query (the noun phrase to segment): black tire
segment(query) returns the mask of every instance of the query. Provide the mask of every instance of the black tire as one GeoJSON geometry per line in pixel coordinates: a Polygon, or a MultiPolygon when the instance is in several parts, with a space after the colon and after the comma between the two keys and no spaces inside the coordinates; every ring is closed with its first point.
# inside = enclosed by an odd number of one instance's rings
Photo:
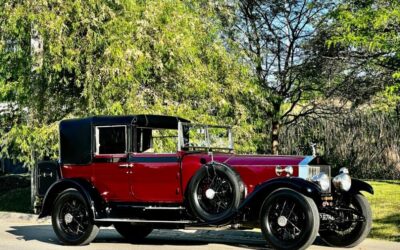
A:
{"type": "Polygon", "coordinates": [[[319,212],[313,200],[293,190],[284,188],[275,191],[266,198],[261,208],[260,219],[262,233],[269,245],[276,249],[305,249],[313,243],[317,235],[319,228],[319,212]]]}
{"type": "Polygon", "coordinates": [[[224,164],[213,162],[202,166],[193,177],[188,188],[188,200],[192,213],[203,221],[208,222],[217,221],[230,215],[235,212],[244,196],[245,189],[243,183],[240,178],[231,168],[224,164]],[[207,196],[207,192],[215,193],[207,196]]]}
{"type": "Polygon", "coordinates": [[[139,242],[143,240],[145,238],[151,233],[153,229],[151,227],[144,225],[137,225],[129,223],[114,223],[114,226],[118,233],[122,235],[124,238],[130,242],[139,242]]]}
{"type": "Polygon", "coordinates": [[[372,214],[370,206],[367,200],[362,194],[357,194],[349,198],[349,206],[354,209],[366,219],[363,221],[359,221],[351,223],[338,223],[337,226],[340,227],[336,230],[324,230],[319,233],[322,240],[331,246],[338,247],[347,247],[349,248],[357,246],[360,243],[367,237],[371,229],[372,223],[372,214]]]}
{"type": "Polygon", "coordinates": [[[52,224],[54,231],[61,242],[68,245],[84,245],[88,244],[97,236],[99,229],[93,222],[90,209],[87,202],[80,192],[75,189],[67,189],[59,194],[55,202],[52,212],[52,224]]]}

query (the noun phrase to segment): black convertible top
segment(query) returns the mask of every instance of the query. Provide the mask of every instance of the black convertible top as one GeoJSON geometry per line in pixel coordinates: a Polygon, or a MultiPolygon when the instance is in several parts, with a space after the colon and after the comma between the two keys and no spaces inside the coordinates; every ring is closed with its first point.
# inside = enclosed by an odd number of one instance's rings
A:
{"type": "Polygon", "coordinates": [[[95,116],[84,118],[73,119],[69,119],[61,121],[60,125],[60,129],[65,127],[63,125],[75,123],[80,125],[91,124],[96,126],[119,125],[132,125],[140,127],[151,127],[155,128],[176,129],[179,121],[185,122],[189,122],[188,120],[177,117],[172,116],[156,115],[126,115],[124,116],[95,116]]]}
{"type": "Polygon", "coordinates": [[[168,129],[178,129],[178,121],[185,122],[189,122],[188,120],[177,117],[158,115],[128,115],[124,116],[95,116],[84,118],[62,120],[59,125],[60,141],[60,161],[64,164],[87,164],[91,162],[94,150],[94,143],[92,143],[94,135],[94,131],[93,129],[95,126],[122,125],[141,127],[168,129]]]}

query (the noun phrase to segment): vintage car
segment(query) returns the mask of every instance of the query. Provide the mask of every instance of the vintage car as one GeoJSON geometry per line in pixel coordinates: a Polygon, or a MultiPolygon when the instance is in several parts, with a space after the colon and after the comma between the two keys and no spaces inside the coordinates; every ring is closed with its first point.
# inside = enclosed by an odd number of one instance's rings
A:
{"type": "Polygon", "coordinates": [[[60,140],[60,157],[58,162],[46,161],[40,162],[37,167],[36,207],[40,217],[51,216],[54,230],[61,242],[70,245],[81,245],[90,243],[96,236],[101,226],[113,226],[124,237],[132,242],[141,241],[155,229],[172,229],[201,226],[226,226],[233,225],[237,228],[260,228],[268,244],[277,249],[304,249],[314,242],[317,234],[330,246],[350,247],[359,244],[369,233],[371,226],[371,209],[361,191],[373,193],[372,186],[362,181],[350,178],[348,170],[344,167],[332,179],[330,166],[319,157],[311,156],[243,155],[234,154],[231,127],[195,124],[177,117],[153,115],[132,115],[127,116],[99,116],[61,121],[59,126],[60,140]]]}

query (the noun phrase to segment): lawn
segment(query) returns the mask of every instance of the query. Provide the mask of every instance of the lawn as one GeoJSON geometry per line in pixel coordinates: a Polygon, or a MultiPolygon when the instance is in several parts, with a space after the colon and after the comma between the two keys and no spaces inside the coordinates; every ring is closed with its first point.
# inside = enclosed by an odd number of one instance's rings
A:
{"type": "Polygon", "coordinates": [[[400,181],[367,181],[374,187],[375,194],[373,195],[366,193],[365,194],[369,201],[370,201],[373,215],[373,225],[372,230],[369,237],[374,238],[383,239],[400,242],[400,181]]]}
{"type": "MultiPolygon", "coordinates": [[[[369,237],[374,238],[400,242],[400,181],[367,181],[374,187],[375,195],[364,193],[370,202],[373,214],[373,226],[369,237]]],[[[29,176],[17,176],[0,176],[0,211],[9,211],[29,213],[32,212],[30,206],[30,195],[29,176]]]]}

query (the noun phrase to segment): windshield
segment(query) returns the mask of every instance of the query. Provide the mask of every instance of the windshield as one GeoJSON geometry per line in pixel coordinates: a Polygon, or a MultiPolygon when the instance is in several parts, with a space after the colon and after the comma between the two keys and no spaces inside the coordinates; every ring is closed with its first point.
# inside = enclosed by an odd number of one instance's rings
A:
{"type": "Polygon", "coordinates": [[[231,127],[225,126],[216,126],[200,124],[182,123],[180,121],[178,134],[179,138],[179,143],[178,147],[180,150],[201,149],[208,149],[229,150],[229,151],[233,150],[233,143],[232,136],[231,127]]]}

